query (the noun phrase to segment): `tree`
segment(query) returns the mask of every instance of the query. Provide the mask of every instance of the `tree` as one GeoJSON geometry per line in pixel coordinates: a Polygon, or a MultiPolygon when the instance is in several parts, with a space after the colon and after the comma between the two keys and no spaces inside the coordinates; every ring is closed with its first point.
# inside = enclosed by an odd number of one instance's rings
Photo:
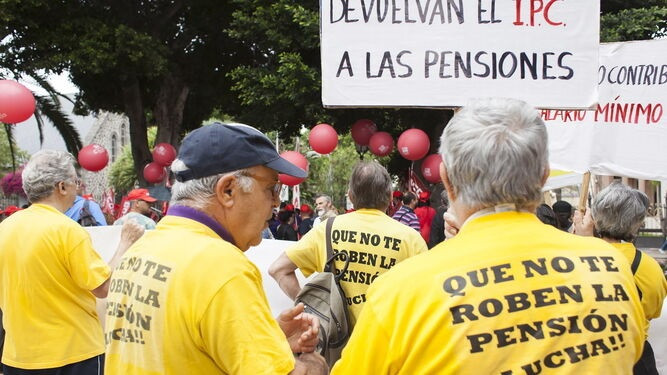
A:
{"type": "Polygon", "coordinates": [[[70,71],[72,82],[81,89],[77,102],[79,111],[102,110],[125,113],[129,118],[133,161],[139,180],[143,182],[142,167],[152,160],[145,131],[150,124],[157,127],[157,141],[177,145],[185,130],[198,127],[203,119],[208,117],[216,104],[230,100],[230,83],[226,73],[251,56],[244,46],[229,37],[224,28],[229,24],[234,4],[228,1],[200,0],[152,0],[140,2],[124,1],[86,1],[56,2],[45,0],[3,0],[3,35],[11,35],[0,52],[5,59],[11,51],[15,65],[56,72],[70,71]]]}
{"type": "MultiPolygon", "coordinates": [[[[303,129],[298,136],[293,138],[294,140],[281,144],[281,151],[296,150],[296,139],[299,140],[298,151],[307,157],[309,164],[309,177],[300,184],[301,202],[314,202],[316,194],[326,194],[332,197],[334,205],[339,209],[345,209],[345,198],[348,188],[349,178],[353,168],[360,160],[376,160],[387,167],[390,156],[378,157],[368,152],[362,155],[359,154],[349,133],[339,135],[338,145],[334,151],[329,154],[321,155],[311,149],[308,142],[309,129],[303,129]]],[[[275,137],[275,131],[268,134],[275,137]]]]}
{"type": "MultiPolygon", "coordinates": [[[[130,145],[124,147],[119,157],[111,166],[109,174],[109,184],[113,187],[116,192],[127,192],[135,187],[136,183],[139,181],[137,172],[134,167],[131,149],[130,145]]],[[[150,147],[154,147],[157,131],[156,127],[150,127],[147,133],[147,137],[150,147]]]]}
{"type": "MultiPolygon", "coordinates": [[[[252,63],[240,66],[231,72],[231,76],[234,82],[232,88],[240,97],[240,107],[230,112],[239,119],[265,129],[278,129],[283,137],[295,134],[302,125],[309,127],[319,122],[330,122],[340,134],[348,131],[351,124],[358,118],[371,118],[384,130],[396,136],[406,128],[415,127],[425,130],[431,137],[432,152],[436,151],[437,139],[453,112],[446,110],[422,109],[325,109],[321,107],[319,35],[319,12],[318,3],[310,1],[272,0],[239,0],[241,7],[234,13],[231,35],[255,50],[252,63]]],[[[604,0],[602,4],[601,39],[605,41],[616,41],[652,38],[665,35],[667,23],[667,0],[604,0]]],[[[395,156],[388,165],[392,174],[405,170],[410,163],[399,156],[395,156]]]]}
{"type": "MultiPolygon", "coordinates": [[[[247,64],[239,66],[230,73],[233,83],[232,89],[239,97],[239,107],[225,107],[225,111],[241,122],[253,125],[263,130],[278,130],[282,138],[296,135],[302,126],[311,127],[318,123],[324,122],[332,124],[340,134],[347,134],[351,125],[357,120],[363,118],[373,119],[381,130],[390,132],[397,137],[402,130],[414,127],[424,130],[432,137],[432,153],[436,150],[437,138],[452,114],[451,110],[422,109],[363,108],[355,109],[324,109],[321,103],[321,85],[319,33],[319,7],[318,2],[282,0],[238,0],[239,9],[234,12],[231,24],[230,35],[253,50],[253,59],[247,64]]],[[[396,174],[406,170],[410,162],[400,157],[395,157],[388,163],[389,171],[396,174]]]]}
{"type": "Polygon", "coordinates": [[[602,42],[617,42],[635,40],[644,40],[667,36],[667,1],[661,0],[646,1],[641,3],[615,0],[602,2],[601,31],[600,38],[602,42]]]}
{"type": "MultiPolygon", "coordinates": [[[[46,119],[52,124],[60,134],[68,151],[76,157],[82,145],[79,135],[72,122],[62,108],[60,100],[72,100],[66,96],[61,94],[54,89],[41,74],[34,71],[27,71],[18,67],[13,67],[12,75],[16,78],[23,76],[29,76],[41,87],[47,92],[47,95],[37,95],[33,93],[36,102],[34,115],[37,123],[40,145],[44,142],[43,129],[46,119]]],[[[10,160],[12,160],[12,168],[15,170],[17,163],[21,163],[15,159],[22,155],[14,153],[14,139],[11,124],[4,124],[5,131],[10,160]]],[[[0,65],[0,69],[9,71],[10,67],[0,65]]],[[[0,55],[2,55],[3,44],[0,44],[0,55]]],[[[5,79],[1,73],[0,79],[5,79]]]]}
{"type": "Polygon", "coordinates": [[[29,154],[25,151],[20,149],[16,146],[14,142],[6,137],[0,137],[0,172],[8,172],[14,170],[15,166],[19,166],[25,164],[29,158],[29,154]],[[14,158],[14,162],[12,162],[12,158],[14,158]],[[11,147],[9,146],[11,141],[11,147]]]}

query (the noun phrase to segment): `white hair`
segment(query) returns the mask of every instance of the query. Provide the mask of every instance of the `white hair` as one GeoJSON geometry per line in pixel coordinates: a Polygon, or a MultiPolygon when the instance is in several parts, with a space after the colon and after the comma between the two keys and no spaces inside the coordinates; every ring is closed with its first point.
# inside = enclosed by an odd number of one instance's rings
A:
{"type": "Polygon", "coordinates": [[[22,185],[28,199],[32,203],[36,203],[50,196],[54,191],[58,183],[75,179],[76,173],[74,166],[75,161],[73,157],[70,153],[64,151],[48,150],[41,150],[33,155],[23,170],[22,175],[22,185]]]}
{"type": "Polygon", "coordinates": [[[540,202],[543,177],[548,168],[547,132],[539,113],[525,102],[513,99],[497,98],[475,100],[455,114],[443,131],[441,138],[440,152],[451,184],[457,199],[470,209],[480,209],[503,203],[514,203],[517,209],[532,209],[540,202]]]}
{"type": "MultiPolygon", "coordinates": [[[[170,205],[182,205],[187,206],[201,210],[209,204],[215,195],[215,187],[218,181],[223,177],[227,175],[235,175],[242,191],[246,192],[250,192],[252,188],[252,181],[246,168],[234,171],[218,174],[197,179],[193,179],[183,182],[176,181],[171,189],[171,196],[170,205]]],[[[181,159],[175,159],[171,165],[171,170],[175,173],[184,171],[189,169],[181,159]]]]}
{"type": "Polygon", "coordinates": [[[600,237],[626,241],[629,242],[634,240],[643,224],[649,202],[648,198],[644,193],[617,182],[610,185],[598,193],[594,199],[591,206],[591,215],[595,223],[595,228],[600,237]]]}

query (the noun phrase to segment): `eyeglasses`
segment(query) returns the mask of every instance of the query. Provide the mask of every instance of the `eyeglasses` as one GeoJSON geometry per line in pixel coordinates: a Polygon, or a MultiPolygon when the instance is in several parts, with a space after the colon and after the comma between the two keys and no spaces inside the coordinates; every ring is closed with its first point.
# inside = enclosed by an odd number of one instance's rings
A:
{"type": "Polygon", "coordinates": [[[82,186],[82,181],[80,178],[76,177],[68,180],[62,181],[61,181],[56,184],[56,186],[62,182],[63,184],[70,183],[74,185],[74,186],[78,188],[82,186]]]}
{"type": "MultiPolygon", "coordinates": [[[[278,198],[279,195],[282,188],[282,183],[278,182],[268,187],[267,190],[270,191],[274,200],[278,198]]],[[[255,175],[250,173],[244,172],[236,174],[239,176],[249,177],[261,183],[263,179],[262,179],[255,175]]]]}

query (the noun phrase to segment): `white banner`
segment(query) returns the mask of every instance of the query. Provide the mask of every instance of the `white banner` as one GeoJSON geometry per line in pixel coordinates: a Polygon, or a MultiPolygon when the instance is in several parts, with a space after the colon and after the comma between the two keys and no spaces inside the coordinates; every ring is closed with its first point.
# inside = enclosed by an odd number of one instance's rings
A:
{"type": "Polygon", "coordinates": [[[444,107],[463,106],[471,98],[496,96],[520,98],[540,108],[590,108],[597,103],[596,70],[598,66],[599,20],[599,1],[526,0],[320,0],[322,80],[322,100],[325,107],[444,107]]]}
{"type": "Polygon", "coordinates": [[[664,107],[667,103],[667,40],[655,40],[604,44],[600,46],[600,66],[597,76],[600,86],[600,103],[595,111],[577,111],[543,110],[542,115],[549,133],[550,167],[582,173],[588,171],[600,175],[613,175],[652,180],[667,180],[667,118],[664,114],[664,107]]]}

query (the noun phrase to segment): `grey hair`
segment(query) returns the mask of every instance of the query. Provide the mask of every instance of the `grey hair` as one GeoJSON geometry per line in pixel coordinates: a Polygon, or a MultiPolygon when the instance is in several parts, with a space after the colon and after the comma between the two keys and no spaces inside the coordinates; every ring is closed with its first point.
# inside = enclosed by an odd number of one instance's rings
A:
{"type": "Polygon", "coordinates": [[[328,203],[332,203],[332,199],[331,196],[324,194],[319,194],[314,198],[316,199],[323,198],[328,203]]]}
{"type": "Polygon", "coordinates": [[[387,208],[390,202],[392,191],[391,179],[386,169],[377,162],[360,162],[356,164],[350,176],[349,189],[349,198],[356,209],[365,208],[377,209],[383,211],[387,208]]]}
{"type": "Polygon", "coordinates": [[[451,184],[457,199],[470,209],[480,209],[503,203],[515,203],[517,210],[532,209],[541,201],[542,179],[548,168],[547,131],[544,124],[536,109],[519,100],[502,98],[489,98],[475,100],[455,114],[443,131],[439,152],[442,157],[451,184]]]}
{"type": "MultiPolygon", "coordinates": [[[[242,191],[246,193],[252,191],[252,180],[247,169],[243,169],[234,171],[218,174],[197,179],[194,179],[183,182],[176,181],[171,188],[171,196],[170,205],[179,205],[188,206],[197,209],[203,209],[210,204],[211,200],[215,195],[215,187],[218,181],[223,177],[227,175],[235,175],[242,191]]],[[[171,165],[171,170],[176,173],[189,169],[181,159],[175,159],[171,165]]]]}
{"type": "Polygon", "coordinates": [[[617,182],[616,181],[598,193],[592,202],[591,213],[597,231],[600,237],[626,241],[629,242],[634,240],[643,224],[649,203],[648,197],[644,193],[617,182]]]}
{"type": "Polygon", "coordinates": [[[76,172],[74,167],[75,159],[70,153],[64,151],[48,150],[42,150],[33,155],[23,170],[22,175],[22,186],[30,203],[36,203],[50,196],[56,188],[56,184],[76,178],[76,172]]]}

